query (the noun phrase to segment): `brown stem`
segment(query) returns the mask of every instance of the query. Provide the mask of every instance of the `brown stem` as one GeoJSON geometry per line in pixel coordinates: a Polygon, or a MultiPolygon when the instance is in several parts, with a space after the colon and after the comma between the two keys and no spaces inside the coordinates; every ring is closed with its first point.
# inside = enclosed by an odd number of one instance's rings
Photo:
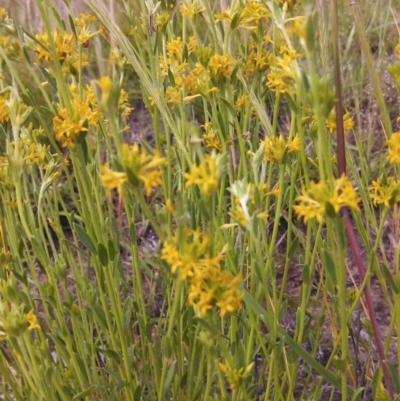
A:
{"type": "MultiPolygon", "coordinates": [[[[336,114],[337,144],[338,176],[340,177],[346,173],[345,143],[344,136],[343,111],[343,102],[341,80],[339,42],[337,0],[332,0],[332,7],[334,59],[334,69],[336,93],[336,114]]],[[[381,364],[384,378],[387,390],[392,400],[394,399],[394,391],[392,386],[391,379],[386,362],[381,334],[377,321],[371,296],[369,285],[367,284],[364,289],[364,294],[371,322],[373,329],[376,346],[381,364]]],[[[345,221],[346,230],[350,245],[357,267],[362,282],[365,276],[365,269],[361,259],[356,239],[355,231],[351,222],[348,209],[342,209],[342,215],[345,221]]]]}

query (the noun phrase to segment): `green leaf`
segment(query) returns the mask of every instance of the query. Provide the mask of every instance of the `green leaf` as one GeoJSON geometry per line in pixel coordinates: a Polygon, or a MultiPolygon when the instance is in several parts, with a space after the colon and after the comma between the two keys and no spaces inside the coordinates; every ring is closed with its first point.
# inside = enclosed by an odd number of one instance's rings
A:
{"type": "Polygon", "coordinates": [[[215,336],[216,336],[220,335],[218,329],[214,326],[209,323],[209,321],[206,321],[206,320],[199,317],[195,317],[194,320],[197,322],[210,333],[215,336]]]}
{"type": "Polygon", "coordinates": [[[111,369],[104,368],[105,373],[106,372],[116,380],[119,385],[123,385],[125,384],[124,381],[120,375],[117,372],[113,371],[109,370],[111,369]]]}
{"type": "Polygon", "coordinates": [[[53,16],[58,23],[63,29],[65,32],[66,28],[64,21],[60,18],[60,15],[58,11],[55,7],[51,7],[52,12],[53,16]]]}
{"type": "Polygon", "coordinates": [[[26,92],[27,93],[21,93],[20,96],[24,103],[27,105],[35,108],[36,106],[34,100],[31,95],[28,89],[26,92]]]}
{"type": "Polygon", "coordinates": [[[81,398],[89,397],[90,395],[94,394],[97,389],[97,386],[94,384],[92,384],[92,385],[85,390],[84,390],[79,393],[75,395],[74,396],[73,400],[78,400],[81,398]]]}
{"type": "Polygon", "coordinates": [[[361,393],[366,389],[363,387],[361,387],[357,389],[354,393],[351,399],[351,401],[355,401],[359,399],[360,399],[361,395],[361,393]]]}
{"type": "Polygon", "coordinates": [[[142,392],[142,388],[140,385],[136,387],[133,397],[134,401],[139,401],[141,400],[142,392]]]}
{"type": "Polygon", "coordinates": [[[162,338],[161,345],[162,353],[165,357],[169,359],[170,358],[173,356],[173,347],[174,349],[171,339],[167,337],[169,336],[165,336],[162,338]]]}
{"type": "Polygon", "coordinates": [[[287,258],[290,259],[291,259],[294,254],[295,250],[296,251],[299,240],[299,237],[296,236],[291,243],[287,254],[287,258]]]}
{"type": "Polygon", "coordinates": [[[49,52],[48,48],[45,46],[34,36],[22,27],[21,28],[25,35],[29,37],[32,40],[38,45],[43,48],[46,52],[49,52]]]}
{"type": "Polygon", "coordinates": [[[117,352],[110,348],[102,349],[103,348],[98,348],[97,351],[104,354],[116,362],[118,365],[121,364],[121,359],[118,352],[117,352]]]}
{"type": "Polygon", "coordinates": [[[47,256],[38,240],[34,237],[31,240],[32,247],[35,255],[42,268],[45,269],[49,265],[49,261],[47,256]]]}
{"type": "Polygon", "coordinates": [[[102,308],[99,304],[95,304],[93,307],[93,309],[98,319],[99,324],[101,325],[104,330],[107,330],[108,327],[106,317],[102,308]]]}
{"type": "Polygon", "coordinates": [[[76,39],[78,39],[78,38],[77,34],[74,20],[72,16],[70,15],[72,14],[68,14],[68,18],[71,29],[76,39]]]}
{"type": "Polygon", "coordinates": [[[171,70],[169,68],[168,70],[168,77],[170,84],[170,85],[174,87],[175,85],[175,81],[174,76],[171,70]]]}
{"type": "Polygon", "coordinates": [[[97,249],[97,253],[101,264],[105,267],[109,266],[108,265],[109,260],[108,257],[108,253],[107,249],[102,243],[98,243],[97,249]]]}
{"type": "Polygon", "coordinates": [[[40,109],[40,111],[43,115],[43,117],[52,119],[55,115],[55,112],[52,110],[44,106],[41,106],[40,109]]]}
{"type": "Polygon", "coordinates": [[[237,12],[233,17],[231,20],[231,22],[230,26],[231,30],[233,30],[237,27],[239,18],[241,13],[239,12],[237,12]]]}
{"type": "Polygon", "coordinates": [[[133,302],[132,298],[127,298],[124,304],[122,314],[123,324],[123,328],[126,336],[128,336],[129,326],[131,321],[133,308],[133,302]]]}
{"type": "Polygon", "coordinates": [[[323,266],[327,274],[327,281],[328,287],[330,284],[330,289],[332,292],[337,285],[337,278],[335,268],[335,263],[332,257],[328,251],[324,249],[322,253],[323,266]]]}
{"type": "Polygon", "coordinates": [[[135,224],[133,223],[131,223],[129,228],[129,232],[130,240],[132,244],[136,244],[137,241],[136,236],[136,231],[135,224]]]}
{"type": "Polygon", "coordinates": [[[310,282],[310,268],[308,264],[305,264],[302,270],[303,282],[305,286],[308,286],[310,282]]]}
{"type": "Polygon", "coordinates": [[[382,264],[383,270],[383,271],[386,281],[389,285],[391,289],[395,294],[399,294],[399,289],[395,283],[393,279],[393,277],[392,273],[389,268],[385,263],[382,264]]]}
{"type": "Polygon", "coordinates": [[[315,40],[314,25],[312,15],[310,15],[307,19],[305,29],[305,39],[307,50],[312,54],[315,50],[315,40]]]}
{"type": "Polygon", "coordinates": [[[85,231],[79,224],[75,223],[74,222],[73,226],[78,236],[81,241],[90,252],[96,255],[97,251],[95,246],[93,242],[89,236],[85,231]]]}
{"type": "Polygon", "coordinates": [[[395,393],[398,394],[400,393],[400,380],[396,366],[392,364],[387,362],[386,364],[388,368],[392,383],[393,387],[395,393]]]}
{"type": "Polygon", "coordinates": [[[38,63],[38,67],[45,79],[49,84],[52,90],[56,93],[57,93],[57,88],[56,81],[52,78],[44,67],[39,64],[38,63]]]}
{"type": "Polygon", "coordinates": [[[116,251],[115,253],[115,249],[114,242],[110,239],[108,242],[108,252],[110,261],[113,261],[115,257],[116,251]]]}
{"type": "Polygon", "coordinates": [[[180,381],[180,389],[183,390],[186,388],[187,382],[188,371],[185,371],[185,372],[182,377],[180,381]]]}
{"type": "Polygon", "coordinates": [[[80,148],[82,152],[83,158],[85,165],[87,165],[89,160],[89,150],[86,138],[87,136],[87,132],[85,131],[81,131],[78,136],[78,142],[80,146],[80,148]]]}
{"type": "Polygon", "coordinates": [[[176,361],[174,361],[171,365],[168,371],[164,386],[163,393],[164,391],[164,395],[170,387],[174,376],[175,376],[175,369],[176,361]]]}
{"type": "Polygon", "coordinates": [[[182,59],[183,63],[184,62],[188,61],[189,55],[188,48],[186,44],[185,44],[183,48],[182,59]]]}
{"type": "Polygon", "coordinates": [[[236,112],[232,104],[227,100],[223,98],[219,99],[222,101],[229,111],[232,116],[232,117],[236,117],[236,112]]]}

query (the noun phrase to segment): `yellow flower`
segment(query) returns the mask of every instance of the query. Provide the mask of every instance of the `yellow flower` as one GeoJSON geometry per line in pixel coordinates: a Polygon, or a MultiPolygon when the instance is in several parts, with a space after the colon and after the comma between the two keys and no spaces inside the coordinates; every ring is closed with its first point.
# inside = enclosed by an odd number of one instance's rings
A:
{"type": "Polygon", "coordinates": [[[185,173],[184,176],[186,180],[185,189],[193,185],[197,185],[200,186],[201,190],[204,195],[209,195],[217,190],[219,177],[221,173],[219,166],[219,162],[220,158],[213,153],[212,155],[206,155],[204,160],[199,166],[193,165],[191,168],[190,173],[185,173]]]}
{"type": "Polygon", "coordinates": [[[119,193],[122,193],[122,187],[125,183],[129,183],[131,186],[136,187],[143,183],[146,195],[150,196],[153,189],[161,185],[162,184],[160,167],[166,165],[166,160],[160,156],[158,152],[153,155],[148,155],[144,147],[139,150],[139,145],[136,143],[130,147],[128,144],[124,144],[122,148],[122,164],[124,171],[122,172],[115,172],[109,169],[105,166],[102,166],[100,170],[100,177],[103,187],[111,189],[113,188],[117,188],[119,193]]]}
{"type": "Polygon", "coordinates": [[[264,157],[263,161],[274,161],[278,163],[284,163],[286,159],[286,154],[294,152],[300,152],[300,140],[297,135],[293,138],[288,139],[288,141],[281,135],[278,136],[274,136],[266,137],[264,141],[261,142],[261,146],[264,146],[264,157]]]}
{"type": "Polygon", "coordinates": [[[166,44],[166,48],[168,56],[168,58],[172,60],[176,60],[180,61],[182,56],[183,50],[183,45],[182,40],[179,36],[176,40],[172,40],[166,44]]]}
{"type": "Polygon", "coordinates": [[[230,208],[229,213],[242,227],[247,227],[249,223],[249,221],[246,217],[242,208],[240,205],[238,205],[233,208],[230,208]]]}
{"type": "Polygon", "coordinates": [[[302,190],[302,194],[296,198],[297,205],[294,205],[293,208],[299,219],[303,218],[305,223],[311,219],[316,218],[320,224],[322,224],[324,216],[333,217],[334,215],[339,213],[342,208],[347,207],[358,212],[359,210],[358,204],[360,200],[351,183],[350,183],[345,175],[340,178],[335,180],[334,183],[333,188],[330,188],[327,183],[322,182],[318,183],[311,182],[310,187],[307,191],[304,187],[302,190]]]}
{"type": "Polygon", "coordinates": [[[219,368],[227,377],[228,382],[232,390],[239,387],[241,384],[244,378],[250,373],[253,368],[254,364],[254,362],[252,362],[245,368],[236,369],[231,367],[229,364],[218,363],[219,368]]]}
{"type": "Polygon", "coordinates": [[[61,108],[59,104],[58,115],[53,118],[53,128],[55,135],[56,139],[61,142],[62,146],[65,147],[69,146],[74,148],[77,141],[80,135],[84,132],[89,130],[83,125],[85,120],[80,120],[76,122],[71,119],[69,114],[65,108],[61,108]]]}
{"type": "Polygon", "coordinates": [[[199,13],[203,11],[204,11],[204,9],[200,4],[196,4],[196,2],[192,1],[194,2],[189,2],[192,4],[186,5],[182,4],[179,9],[182,16],[183,16],[187,15],[192,21],[194,17],[194,16],[199,13]]]}
{"type": "Polygon", "coordinates": [[[212,124],[208,122],[203,126],[205,130],[205,132],[202,136],[203,142],[207,149],[214,149],[218,151],[218,152],[222,152],[223,147],[222,146],[221,142],[217,133],[212,127],[212,124]]]}
{"type": "Polygon", "coordinates": [[[170,239],[165,243],[161,253],[161,259],[166,261],[171,267],[171,273],[174,274],[178,271],[180,280],[187,280],[189,284],[188,302],[201,317],[205,317],[210,309],[215,307],[219,308],[221,317],[234,312],[240,310],[242,295],[239,290],[239,286],[241,282],[241,276],[233,277],[231,273],[221,270],[221,264],[224,259],[224,248],[217,256],[211,257],[209,254],[209,236],[196,231],[186,231],[181,234],[177,234],[174,238],[170,239]]]}
{"type": "Polygon", "coordinates": [[[156,20],[156,25],[161,28],[166,25],[169,21],[170,20],[170,16],[168,12],[161,12],[161,13],[157,15],[156,20]]]}
{"type": "Polygon", "coordinates": [[[386,143],[388,146],[388,160],[390,164],[400,163],[400,132],[395,132],[386,143]]]}
{"type": "Polygon", "coordinates": [[[107,76],[104,76],[97,80],[92,81],[97,84],[101,90],[101,102],[104,106],[106,103],[113,84],[111,78],[107,76]]]}
{"type": "MultiPolygon", "coordinates": [[[[66,59],[67,55],[71,55],[76,49],[76,41],[75,37],[73,33],[69,33],[62,31],[55,30],[51,32],[52,39],[55,45],[57,59],[61,61],[66,59]]],[[[47,32],[36,34],[36,40],[43,45],[41,46],[37,44],[36,49],[37,56],[39,60],[43,58],[46,62],[50,62],[54,61],[51,53],[47,50],[50,46],[49,39],[47,32]]]]}
{"type": "Polygon", "coordinates": [[[246,4],[247,3],[241,12],[238,21],[238,27],[244,28],[253,31],[257,29],[263,19],[266,21],[270,19],[271,15],[267,7],[259,0],[247,0],[246,4]]]}
{"type": "Polygon", "coordinates": [[[173,105],[177,105],[182,103],[180,94],[178,90],[174,87],[170,86],[168,86],[166,90],[165,98],[166,102],[173,105]]]}
{"type": "Polygon", "coordinates": [[[167,212],[168,213],[172,214],[176,214],[176,211],[174,207],[171,199],[167,199],[166,201],[165,208],[167,212]]]}
{"type": "Polygon", "coordinates": [[[0,22],[3,22],[8,15],[7,11],[3,8],[0,8],[0,22]]]}
{"type": "Polygon", "coordinates": [[[225,79],[229,80],[233,70],[233,59],[228,55],[213,55],[210,59],[208,65],[209,70],[211,76],[217,79],[225,79]]]}
{"type": "Polygon", "coordinates": [[[214,20],[215,24],[222,21],[231,21],[231,18],[228,11],[226,10],[222,11],[220,11],[214,14],[214,20]]]}
{"type": "Polygon", "coordinates": [[[101,183],[104,188],[111,189],[117,188],[118,192],[118,193],[122,194],[123,192],[123,185],[128,181],[126,173],[122,172],[116,172],[111,170],[104,165],[100,167],[100,177],[101,183]]]}
{"type": "Polygon", "coordinates": [[[235,110],[239,113],[244,106],[245,106],[248,99],[249,99],[248,95],[242,95],[236,100],[235,105],[235,110]]]}
{"type": "MultiPolygon", "coordinates": [[[[351,130],[354,128],[354,121],[350,113],[347,113],[343,115],[343,125],[345,133],[346,134],[351,130]]],[[[336,115],[335,111],[332,111],[326,121],[326,128],[330,131],[328,132],[332,133],[337,130],[336,129],[336,115]]]]}
{"type": "Polygon", "coordinates": [[[179,252],[174,242],[169,242],[165,243],[161,253],[161,259],[166,261],[171,267],[171,274],[175,274],[182,264],[181,257],[179,252]]]}
{"type": "Polygon", "coordinates": [[[32,331],[33,330],[38,329],[40,330],[41,328],[37,321],[37,317],[34,313],[34,312],[33,308],[26,316],[27,320],[29,324],[28,331],[32,331]]]}
{"type": "Polygon", "coordinates": [[[388,177],[383,179],[380,176],[375,182],[374,180],[369,188],[370,192],[370,196],[373,201],[375,206],[382,203],[385,207],[390,208],[396,203],[400,202],[400,181],[393,178],[394,177],[388,177]]]}
{"type": "Polygon", "coordinates": [[[7,105],[8,95],[6,94],[2,94],[4,95],[0,95],[0,124],[2,124],[7,122],[11,119],[10,118],[7,105]]]}
{"type": "Polygon", "coordinates": [[[294,84],[296,75],[292,65],[294,59],[298,57],[297,53],[292,55],[288,49],[284,49],[284,53],[280,56],[276,57],[275,60],[274,65],[272,65],[270,71],[267,76],[267,81],[266,85],[268,86],[270,90],[276,93],[287,93],[291,94],[295,92],[295,88],[294,84]]]}
{"type": "Polygon", "coordinates": [[[88,125],[97,126],[101,114],[94,96],[93,88],[89,86],[86,90],[79,93],[75,85],[68,86],[72,97],[71,106],[69,110],[61,105],[58,105],[58,115],[53,118],[53,128],[56,139],[61,143],[63,147],[68,146],[74,148],[81,134],[88,131],[88,125]]]}

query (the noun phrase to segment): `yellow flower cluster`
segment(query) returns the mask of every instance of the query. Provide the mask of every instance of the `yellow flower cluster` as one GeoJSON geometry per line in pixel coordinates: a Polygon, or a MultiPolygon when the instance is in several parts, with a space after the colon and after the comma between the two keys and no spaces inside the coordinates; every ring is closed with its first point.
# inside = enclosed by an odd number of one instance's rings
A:
{"type": "MultiPolygon", "coordinates": [[[[343,116],[343,124],[344,130],[346,134],[354,128],[354,121],[350,113],[345,113],[343,116]]],[[[326,128],[330,131],[328,132],[332,133],[336,131],[336,112],[333,110],[328,117],[326,121],[326,128]]]]}
{"type": "MultiPolygon", "coordinates": [[[[36,39],[40,44],[36,44],[35,50],[39,60],[42,59],[49,63],[54,61],[52,53],[49,49],[51,48],[51,42],[53,42],[55,47],[56,57],[63,64],[63,73],[71,73],[75,75],[79,68],[79,53],[82,48],[88,47],[90,39],[99,34],[103,34],[103,29],[101,28],[96,31],[91,31],[90,27],[96,22],[96,17],[80,13],[79,18],[75,19],[76,36],[75,32],[69,33],[65,31],[55,30],[51,32],[51,41],[47,32],[40,33],[36,35],[36,39]]],[[[82,54],[82,58],[81,61],[83,67],[89,64],[88,58],[86,54],[82,54]]]]}
{"type": "Polygon", "coordinates": [[[190,173],[185,173],[184,176],[186,180],[185,189],[193,185],[198,185],[204,195],[209,195],[217,190],[218,182],[219,178],[221,174],[221,169],[220,165],[221,157],[214,153],[210,155],[205,155],[205,159],[199,166],[193,165],[191,168],[190,173]]]}
{"type": "MultiPolygon", "coordinates": [[[[0,8],[0,46],[8,57],[16,58],[20,59],[21,54],[22,54],[20,45],[18,40],[18,36],[15,29],[14,21],[9,17],[7,12],[4,8],[0,8]],[[4,31],[4,35],[2,34],[4,31]]],[[[0,63],[2,59],[0,55],[0,63]]]]}
{"type": "Polygon", "coordinates": [[[234,67],[234,61],[232,57],[228,55],[213,54],[213,49],[198,46],[194,37],[188,38],[188,43],[184,44],[179,36],[178,38],[170,41],[165,45],[166,57],[163,53],[159,55],[159,59],[161,74],[164,79],[168,77],[170,85],[166,89],[165,96],[166,102],[174,106],[183,102],[189,102],[200,95],[207,97],[212,93],[220,91],[217,87],[213,85],[222,80],[229,80],[234,67]],[[197,62],[189,62],[194,58],[197,53],[197,62]]]}
{"type": "Polygon", "coordinates": [[[229,10],[228,9],[217,12],[214,16],[216,23],[223,21],[228,21],[232,28],[243,28],[251,31],[255,31],[261,24],[262,22],[266,22],[270,19],[271,15],[267,7],[259,0],[248,0],[247,0],[242,7],[242,3],[236,3],[234,7],[229,10]],[[243,7],[242,10],[238,8],[243,7]]]}
{"type": "Polygon", "coordinates": [[[400,202],[400,181],[392,177],[384,177],[386,178],[379,177],[375,182],[374,180],[369,188],[370,192],[370,196],[373,201],[375,206],[382,203],[385,207],[390,208],[396,203],[400,202]]]}
{"type": "Polygon", "coordinates": [[[274,59],[269,72],[267,75],[267,80],[266,84],[269,89],[273,92],[279,94],[283,94],[285,93],[292,94],[296,93],[295,82],[296,75],[293,66],[293,61],[300,57],[300,54],[293,50],[288,49],[286,45],[282,45],[278,51],[278,55],[274,59]]]}
{"type": "MultiPolygon", "coordinates": [[[[109,106],[109,101],[112,96],[113,83],[110,77],[104,76],[99,79],[93,81],[101,90],[101,94],[100,103],[103,111],[108,110],[109,106]]],[[[118,111],[123,118],[128,118],[133,109],[129,105],[128,99],[128,95],[124,89],[120,89],[118,101],[118,111]]]]}
{"type": "Polygon", "coordinates": [[[311,219],[316,218],[321,225],[324,216],[331,217],[339,213],[341,209],[347,207],[358,212],[359,210],[358,204],[360,200],[351,183],[350,183],[345,175],[340,178],[335,180],[332,188],[325,182],[316,183],[312,182],[308,191],[304,187],[302,190],[302,194],[296,198],[297,205],[294,205],[293,208],[299,219],[303,218],[305,223],[311,219]]]}
{"type": "Polygon", "coordinates": [[[202,137],[203,142],[204,146],[208,149],[214,149],[219,152],[222,152],[223,148],[217,132],[213,129],[212,124],[209,122],[203,126],[205,131],[202,137]]]}
{"type": "Polygon", "coordinates": [[[229,80],[233,70],[234,65],[234,61],[231,56],[227,55],[218,55],[216,54],[211,57],[208,64],[210,76],[218,80],[225,79],[229,80]]]}
{"type": "Polygon", "coordinates": [[[26,331],[38,330],[42,329],[38,322],[37,317],[32,308],[28,313],[24,313],[25,305],[16,306],[12,304],[9,306],[4,302],[0,310],[0,341],[4,340],[10,337],[19,337],[23,335],[26,331]]]}
{"type": "Polygon", "coordinates": [[[250,373],[253,368],[254,364],[254,362],[252,362],[245,368],[236,369],[231,367],[229,364],[225,364],[219,363],[218,364],[219,369],[227,376],[227,379],[231,389],[233,390],[239,387],[245,377],[250,373]]]}
{"type": "Polygon", "coordinates": [[[10,188],[14,187],[12,182],[8,176],[8,165],[9,167],[8,158],[6,157],[0,156],[0,187],[10,188]]]}
{"type": "Polygon", "coordinates": [[[390,164],[395,164],[400,163],[400,132],[395,132],[397,133],[393,133],[389,140],[388,139],[386,143],[388,146],[388,160],[390,164]]]}
{"type": "Polygon", "coordinates": [[[180,6],[179,10],[181,15],[184,16],[188,16],[192,21],[194,17],[194,16],[199,13],[205,10],[204,9],[196,0],[194,1],[189,1],[188,3],[190,4],[185,4],[186,2],[185,2],[180,6]]]}
{"type": "Polygon", "coordinates": [[[181,280],[186,280],[190,283],[188,298],[189,305],[195,308],[203,318],[206,316],[208,311],[214,307],[220,308],[220,317],[233,313],[241,309],[241,294],[239,290],[241,279],[240,275],[233,277],[231,272],[221,270],[221,263],[224,259],[223,251],[213,258],[209,254],[210,245],[208,235],[200,233],[199,231],[185,231],[182,236],[177,235],[173,238],[165,243],[161,255],[161,259],[166,261],[171,267],[172,274],[178,272],[181,280]]]}
{"type": "MultiPolygon", "coordinates": [[[[18,143],[19,148],[22,161],[22,166],[29,173],[34,165],[39,166],[46,168],[46,156],[50,155],[48,146],[39,143],[35,143],[27,138],[23,139],[21,138],[18,143]]],[[[14,145],[14,143],[12,143],[11,152],[14,145]]]]}
{"type": "Polygon", "coordinates": [[[122,150],[122,158],[121,163],[124,171],[118,172],[111,170],[105,165],[101,166],[100,171],[100,177],[103,187],[110,189],[118,188],[117,189],[119,193],[123,193],[123,185],[127,183],[134,187],[144,184],[146,196],[150,196],[153,189],[156,188],[162,184],[161,173],[159,167],[166,165],[166,160],[160,156],[158,152],[153,155],[148,155],[144,147],[139,149],[139,144],[135,143],[131,146],[124,144],[122,150]]]}
{"type": "Polygon", "coordinates": [[[284,163],[286,160],[286,156],[288,153],[299,152],[300,150],[300,140],[297,135],[293,138],[288,138],[287,140],[281,135],[277,136],[272,136],[266,137],[264,141],[261,141],[260,145],[264,147],[264,162],[269,161],[273,161],[277,163],[284,163]]]}
{"type": "Polygon", "coordinates": [[[71,96],[70,108],[69,109],[58,104],[58,112],[57,116],[53,118],[53,128],[56,139],[60,142],[63,147],[75,147],[80,135],[88,131],[88,126],[97,126],[101,114],[94,93],[93,89],[90,85],[81,93],[78,92],[77,86],[72,84],[69,88],[71,96]]]}
{"type": "Polygon", "coordinates": [[[4,95],[0,95],[0,124],[3,124],[9,121],[11,119],[10,118],[7,105],[6,106],[8,99],[8,94],[2,94],[4,95]]]}

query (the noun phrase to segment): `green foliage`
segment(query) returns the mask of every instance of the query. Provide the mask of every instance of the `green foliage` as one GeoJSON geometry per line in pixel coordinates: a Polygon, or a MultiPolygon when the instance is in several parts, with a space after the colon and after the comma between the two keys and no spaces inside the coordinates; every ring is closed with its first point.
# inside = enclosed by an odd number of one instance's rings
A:
{"type": "MultiPolygon", "coordinates": [[[[335,93],[330,50],[328,12],[316,13],[295,1],[263,1],[219,2],[123,1],[123,12],[108,10],[105,2],[87,1],[94,15],[75,15],[67,1],[68,16],[63,18],[59,9],[37,0],[43,31],[35,32],[19,26],[0,8],[0,398],[20,400],[299,400],[323,400],[340,391],[342,400],[361,400],[369,390],[376,399],[387,399],[385,369],[375,363],[373,317],[364,315],[363,294],[370,281],[385,310],[386,328],[383,347],[395,393],[399,391],[396,366],[400,340],[392,341],[400,316],[398,239],[400,134],[393,133],[395,122],[377,69],[391,28],[386,10],[361,10],[358,4],[351,5],[355,26],[341,32],[345,99],[344,130],[347,134],[347,176],[337,177],[335,93]],[[350,209],[367,270],[364,279],[355,277],[342,214],[350,209]],[[384,132],[363,133],[375,95],[384,132]],[[135,130],[135,122],[145,116],[151,138],[135,130]],[[362,51],[362,63],[354,72],[353,45],[362,51]],[[374,93],[358,92],[368,76],[374,93]],[[381,24],[370,34],[371,15],[381,24]],[[139,98],[144,106],[141,114],[132,109],[139,98]]],[[[398,64],[388,69],[397,85],[398,64]]]]}

